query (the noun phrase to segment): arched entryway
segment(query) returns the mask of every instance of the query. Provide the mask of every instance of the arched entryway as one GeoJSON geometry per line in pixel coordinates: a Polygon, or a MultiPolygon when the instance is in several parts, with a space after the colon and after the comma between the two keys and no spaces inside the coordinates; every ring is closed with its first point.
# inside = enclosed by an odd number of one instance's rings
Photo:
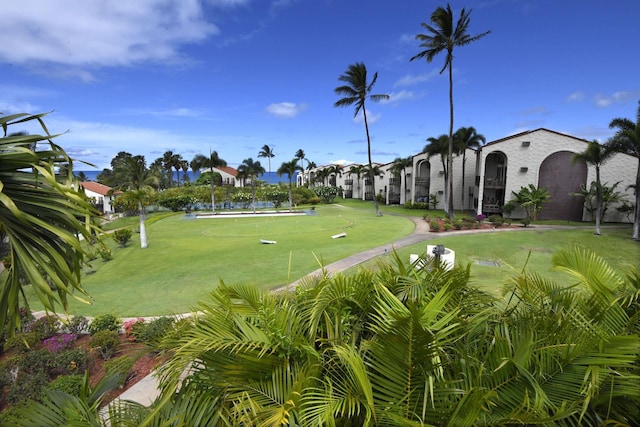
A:
{"type": "Polygon", "coordinates": [[[581,221],[583,216],[583,199],[579,197],[571,196],[570,193],[575,193],[580,191],[580,185],[586,183],[587,175],[587,166],[584,161],[575,163],[571,162],[574,153],[566,151],[561,151],[550,155],[543,161],[540,167],[538,187],[547,189],[551,197],[550,202],[546,203],[543,208],[540,219],[557,219],[571,221],[581,221]]]}
{"type": "Polygon", "coordinates": [[[430,164],[428,160],[423,160],[425,161],[420,161],[417,165],[417,169],[414,180],[415,187],[414,202],[429,202],[430,180],[430,164]]]}
{"type": "Polygon", "coordinates": [[[502,212],[502,207],[505,202],[505,192],[507,177],[507,156],[502,152],[497,151],[488,154],[485,160],[483,190],[482,213],[486,215],[498,214],[502,212]]]}

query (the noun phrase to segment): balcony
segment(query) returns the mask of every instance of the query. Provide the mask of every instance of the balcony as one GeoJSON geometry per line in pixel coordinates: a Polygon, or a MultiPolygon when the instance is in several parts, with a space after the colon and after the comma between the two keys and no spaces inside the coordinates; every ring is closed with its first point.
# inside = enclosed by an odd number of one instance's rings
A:
{"type": "Polygon", "coordinates": [[[401,183],[401,178],[394,177],[389,179],[389,185],[393,186],[395,185],[399,186],[401,183]]]}
{"type": "Polygon", "coordinates": [[[353,184],[353,179],[345,179],[345,186],[352,186],[353,184]]]}
{"type": "Polygon", "coordinates": [[[429,184],[429,178],[427,177],[416,177],[415,180],[416,185],[424,186],[428,186],[429,184]]]}
{"type": "Polygon", "coordinates": [[[492,177],[485,177],[484,183],[484,187],[487,188],[504,188],[505,186],[505,180],[504,178],[492,177]]]}

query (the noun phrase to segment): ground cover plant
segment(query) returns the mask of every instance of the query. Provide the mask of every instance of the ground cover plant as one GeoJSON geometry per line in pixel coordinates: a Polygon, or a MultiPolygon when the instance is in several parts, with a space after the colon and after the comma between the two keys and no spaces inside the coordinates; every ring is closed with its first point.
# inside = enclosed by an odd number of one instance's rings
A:
{"type": "MultiPolygon", "coordinates": [[[[406,218],[391,215],[378,218],[369,210],[347,208],[336,206],[318,206],[315,211],[317,215],[286,217],[266,217],[199,219],[186,219],[185,215],[173,214],[147,225],[149,246],[146,250],[139,250],[139,236],[135,232],[128,246],[120,249],[110,236],[102,239],[112,250],[112,259],[105,261],[99,257],[91,261],[91,268],[86,268],[82,279],[83,287],[95,301],[91,307],[70,298],[70,313],[90,316],[110,311],[124,317],[172,314],[187,312],[223,280],[228,283],[246,283],[265,289],[275,288],[297,279],[319,268],[319,263],[327,264],[364,250],[394,241],[414,231],[414,223],[406,218]],[[260,239],[277,241],[276,245],[261,245],[260,239]],[[346,238],[332,239],[332,235],[347,233],[346,238]]],[[[32,309],[39,310],[38,304],[34,303],[32,309]]]]}

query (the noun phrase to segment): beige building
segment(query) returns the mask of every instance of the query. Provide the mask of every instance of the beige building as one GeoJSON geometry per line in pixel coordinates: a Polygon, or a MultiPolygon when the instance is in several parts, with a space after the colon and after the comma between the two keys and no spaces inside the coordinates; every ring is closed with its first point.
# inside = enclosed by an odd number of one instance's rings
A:
{"type": "MultiPolygon", "coordinates": [[[[595,179],[595,167],[584,162],[574,163],[572,159],[574,154],[584,152],[589,144],[587,140],[547,129],[540,128],[489,142],[478,150],[466,149],[466,156],[456,155],[453,160],[453,204],[455,209],[461,209],[487,215],[502,213],[502,206],[513,198],[513,193],[531,184],[547,189],[551,196],[550,202],[545,205],[540,219],[591,220],[582,199],[569,194],[579,192],[582,184],[588,188],[595,179]]],[[[404,204],[408,201],[414,202],[429,202],[435,196],[438,210],[446,207],[445,174],[441,158],[420,153],[413,156],[413,165],[402,172],[393,171],[393,163],[377,164],[383,174],[375,178],[376,193],[384,197],[387,204],[404,204]]],[[[335,172],[336,165],[328,165],[304,171],[297,183],[309,182],[313,185],[334,185],[343,189],[343,197],[372,200],[369,179],[364,172],[358,176],[353,171],[353,165],[343,166],[340,174],[335,172]],[[326,169],[333,172],[326,175],[326,169]]],[[[622,193],[631,204],[634,200],[633,188],[639,159],[625,154],[616,154],[601,166],[601,182],[609,187],[619,182],[616,190],[622,193]]],[[[625,222],[629,219],[621,214],[612,205],[606,213],[605,221],[625,222]]],[[[523,212],[516,210],[511,217],[523,218],[523,212]]]]}

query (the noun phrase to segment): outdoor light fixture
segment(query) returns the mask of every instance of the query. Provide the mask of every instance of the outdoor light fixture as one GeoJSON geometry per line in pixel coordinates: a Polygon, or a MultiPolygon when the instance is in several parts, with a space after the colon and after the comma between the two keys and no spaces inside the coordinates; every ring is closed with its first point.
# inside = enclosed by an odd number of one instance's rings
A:
{"type": "Polygon", "coordinates": [[[529,147],[530,145],[530,141],[523,141],[522,144],[523,147],[529,147]]]}
{"type": "Polygon", "coordinates": [[[520,170],[520,172],[525,173],[528,171],[528,167],[521,167],[520,170]]]}

